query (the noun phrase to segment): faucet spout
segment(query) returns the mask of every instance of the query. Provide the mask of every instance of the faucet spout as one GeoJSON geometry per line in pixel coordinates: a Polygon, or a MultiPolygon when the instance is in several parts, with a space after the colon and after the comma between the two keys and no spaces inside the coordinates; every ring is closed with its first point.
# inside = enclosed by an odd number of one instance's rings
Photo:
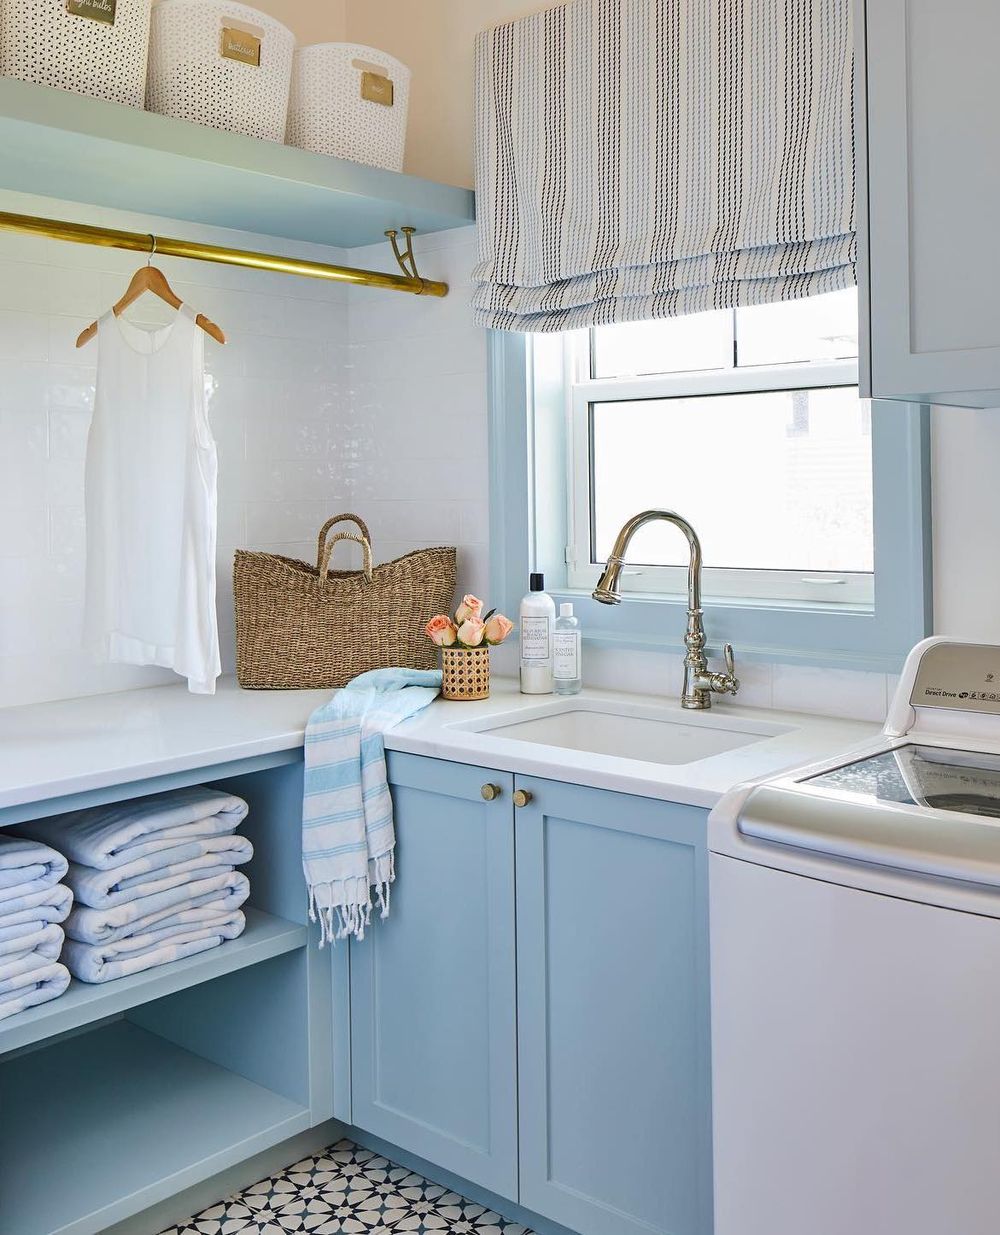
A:
{"type": "Polygon", "coordinates": [[[639,529],[652,521],[664,521],[676,527],[684,534],[689,546],[687,623],[685,637],[684,682],[681,701],[684,708],[704,710],[711,707],[711,692],[736,694],[740,684],[733,671],[733,647],[726,645],[726,673],[711,673],[704,650],[706,641],[701,604],[702,551],[700,541],[692,525],[677,513],[663,509],[650,509],[639,513],[630,518],[619,531],[603,572],[593,593],[593,599],[611,605],[621,603],[621,575],[630,542],[639,529]]]}
{"type": "Polygon", "coordinates": [[[688,543],[690,552],[688,571],[688,609],[701,609],[701,587],[702,553],[700,541],[692,525],[677,513],[662,509],[650,509],[632,516],[623,526],[617,536],[605,569],[593,594],[594,599],[606,604],[620,604],[620,577],[624,561],[624,556],[633,537],[642,527],[653,521],[664,521],[674,525],[683,533],[688,543]]]}

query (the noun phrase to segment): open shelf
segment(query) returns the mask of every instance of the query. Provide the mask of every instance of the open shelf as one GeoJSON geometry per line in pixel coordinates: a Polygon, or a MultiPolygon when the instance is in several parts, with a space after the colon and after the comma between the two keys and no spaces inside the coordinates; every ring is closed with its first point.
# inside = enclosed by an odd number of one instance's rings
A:
{"type": "MultiPolygon", "coordinates": [[[[52,1001],[0,1022],[0,1055],[96,1022],[185,989],[306,946],[308,939],[307,928],[247,907],[247,925],[243,935],[206,952],[127,977],[100,984],[87,984],[74,980],[63,995],[52,1001]]],[[[0,1235],[5,1230],[0,1220],[0,1235]]]]}
{"type": "Polygon", "coordinates": [[[92,1235],[309,1127],[307,1108],[126,1021],[119,1021],[0,1064],[0,1235],[92,1235]]]}
{"type": "Polygon", "coordinates": [[[352,247],[384,241],[384,230],[409,225],[424,233],[468,225],[475,217],[472,191],[207,127],[52,88],[0,76],[0,188],[339,247],[352,247]]]}

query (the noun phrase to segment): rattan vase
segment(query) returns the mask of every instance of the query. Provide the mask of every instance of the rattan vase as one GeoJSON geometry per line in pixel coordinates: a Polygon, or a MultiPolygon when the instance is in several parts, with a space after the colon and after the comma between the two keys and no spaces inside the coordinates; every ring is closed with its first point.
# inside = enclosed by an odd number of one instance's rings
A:
{"type": "Polygon", "coordinates": [[[488,698],[490,693],[490,673],[489,646],[471,649],[442,648],[442,695],[444,699],[461,701],[480,700],[488,698]]]}

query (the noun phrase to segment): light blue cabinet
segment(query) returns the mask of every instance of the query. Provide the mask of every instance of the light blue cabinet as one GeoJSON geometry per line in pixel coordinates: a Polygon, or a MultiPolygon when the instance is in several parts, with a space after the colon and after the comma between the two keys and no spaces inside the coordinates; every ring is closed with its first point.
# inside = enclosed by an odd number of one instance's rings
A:
{"type": "Polygon", "coordinates": [[[352,1119],[355,1125],[502,1196],[517,1199],[514,858],[511,775],[458,764],[393,753],[388,760],[397,835],[398,880],[393,887],[390,918],[374,923],[365,940],[350,947],[352,1119]],[[484,801],[481,787],[489,782],[500,790],[494,801],[484,801]]]}
{"type": "Polygon", "coordinates": [[[584,1235],[711,1235],[710,1045],[708,1007],[706,814],[703,810],[520,776],[516,787],[532,794],[529,804],[516,810],[520,1204],[584,1235]]]}
{"type": "Polygon", "coordinates": [[[398,872],[389,920],[376,922],[363,943],[350,943],[351,1120],[355,1126],[580,1235],[710,1235],[712,1223],[708,984],[706,811],[433,759],[395,754],[388,761],[396,819],[398,872]],[[493,801],[482,800],[483,785],[499,790],[493,801]]]}
{"type": "Polygon", "coordinates": [[[1000,32],[1000,8],[990,0],[854,0],[859,43],[857,108],[859,175],[859,284],[862,315],[861,391],[872,397],[989,408],[1000,406],[1000,319],[996,311],[1000,250],[995,237],[995,205],[1000,189],[1000,165],[995,155],[1000,83],[996,70],[996,50],[1000,32]]]}

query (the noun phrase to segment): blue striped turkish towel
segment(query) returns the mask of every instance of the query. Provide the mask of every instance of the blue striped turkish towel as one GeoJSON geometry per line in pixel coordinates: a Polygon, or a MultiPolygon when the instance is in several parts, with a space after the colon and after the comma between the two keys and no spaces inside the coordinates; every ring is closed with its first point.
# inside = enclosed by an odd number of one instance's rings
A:
{"type": "Polygon", "coordinates": [[[242,910],[216,914],[199,923],[156,928],[146,933],[132,935],[112,943],[89,944],[67,939],[62,956],[63,962],[75,978],[88,983],[101,983],[141,972],[212,949],[225,941],[239,937],[245,928],[246,920],[242,910]]]}
{"type": "Polygon", "coordinates": [[[45,844],[19,835],[1,834],[0,839],[0,914],[20,908],[22,899],[36,892],[46,890],[59,882],[66,872],[67,864],[65,857],[45,844]]]}
{"type": "Polygon", "coordinates": [[[26,932],[22,929],[36,930],[49,923],[59,923],[65,920],[71,909],[73,898],[72,892],[65,884],[57,883],[50,887],[19,897],[15,907],[14,903],[0,902],[0,942],[26,932]]]}
{"type": "Polygon", "coordinates": [[[393,852],[395,844],[391,799],[388,789],[383,736],[386,731],[429,705],[440,692],[441,672],[393,668],[363,673],[311,715],[306,731],[303,818],[303,867],[310,894],[310,916],[321,923],[321,942],[351,935],[362,941],[372,913],[371,886],[376,887],[383,919],[389,913],[389,888],[395,877],[393,852]]]}
{"type": "Polygon", "coordinates": [[[21,975],[16,981],[12,980],[4,990],[0,991],[0,1021],[62,995],[70,984],[70,973],[66,967],[56,962],[43,962],[41,966],[30,972],[21,975]]]}
{"type": "Polygon", "coordinates": [[[247,816],[248,806],[244,799],[204,786],[190,786],[140,799],[102,805],[23,824],[22,833],[56,849],[72,862],[99,869],[114,869],[143,858],[148,858],[196,840],[233,833],[247,816]]]}
{"type": "Polygon", "coordinates": [[[112,908],[96,909],[83,905],[74,907],[65,924],[65,932],[68,938],[85,944],[106,945],[152,930],[203,921],[221,912],[231,913],[240,908],[248,898],[250,889],[249,881],[244,874],[234,871],[226,872],[112,908]]]}
{"type": "Polygon", "coordinates": [[[234,836],[212,837],[160,854],[154,854],[110,870],[98,870],[71,862],[64,881],[73,891],[75,903],[101,909],[111,908],[178,887],[190,888],[195,882],[226,873],[234,867],[249,862],[253,856],[253,846],[246,837],[234,836]]]}

